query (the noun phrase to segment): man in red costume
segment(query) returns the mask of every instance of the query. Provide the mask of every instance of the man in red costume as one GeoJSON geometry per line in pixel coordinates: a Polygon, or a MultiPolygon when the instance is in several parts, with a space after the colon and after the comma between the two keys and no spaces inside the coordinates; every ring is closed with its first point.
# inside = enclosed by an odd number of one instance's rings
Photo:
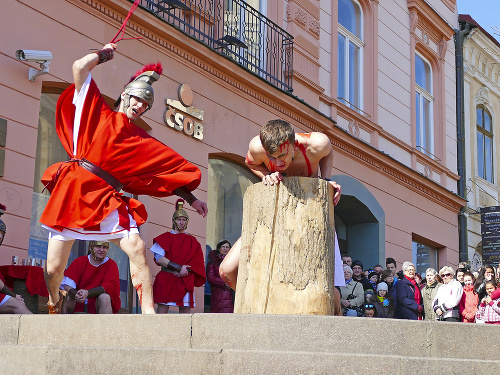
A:
{"type": "Polygon", "coordinates": [[[78,257],[72,262],[65,272],[65,276],[62,283],[62,287],[68,292],[68,299],[63,307],[63,313],[83,312],[86,304],[88,313],[108,314],[117,313],[121,306],[120,295],[120,288],[118,267],[115,261],[107,257],[109,246],[109,242],[97,241],[90,241],[89,246],[89,255],[78,257]]]}
{"type": "Polygon", "coordinates": [[[139,234],[138,227],[146,221],[147,215],[144,205],[137,200],[123,196],[121,190],[134,194],[144,194],[163,197],[175,194],[184,198],[204,218],[207,213],[207,206],[190,192],[200,184],[200,170],[175,152],[132,123],[153,105],[154,94],[151,84],[159,79],[162,70],[160,64],[149,66],[136,74],[125,88],[115,105],[119,109],[114,111],[106,104],[90,74],[97,65],[113,58],[116,44],[107,44],[103,49],[87,55],[73,63],[74,84],[62,93],[57,105],[56,128],[61,141],[71,159],[48,168],[41,180],[52,195],[39,221],[50,231],[45,277],[49,294],[49,313],[60,313],[67,293],[59,288],[74,240],[109,240],[120,247],[129,257],[132,282],[138,293],[143,313],[154,313],[150,272],[145,256],[145,245],[139,234]]]}
{"type": "Polygon", "coordinates": [[[204,285],[206,279],[205,272],[205,265],[201,246],[195,237],[186,233],[187,226],[189,218],[187,213],[183,208],[183,200],[179,199],[176,203],[176,209],[172,218],[173,231],[162,234],[154,239],[154,244],[150,249],[154,254],[156,263],[162,267],[161,271],[157,274],[153,287],[154,301],[158,306],[158,313],[167,314],[170,306],[179,306],[179,313],[190,313],[195,304],[194,295],[194,288],[204,285]]]}

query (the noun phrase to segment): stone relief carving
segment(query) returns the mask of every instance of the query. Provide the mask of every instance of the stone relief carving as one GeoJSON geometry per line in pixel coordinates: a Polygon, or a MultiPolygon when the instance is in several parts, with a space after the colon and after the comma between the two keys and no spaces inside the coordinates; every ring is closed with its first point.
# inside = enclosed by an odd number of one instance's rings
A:
{"type": "Polygon", "coordinates": [[[305,11],[301,9],[297,8],[295,14],[295,18],[300,24],[305,25],[307,20],[307,16],[305,11]]]}
{"type": "Polygon", "coordinates": [[[317,36],[321,35],[320,34],[320,22],[313,18],[311,18],[309,22],[309,27],[308,27],[311,32],[317,36]]]}
{"type": "Polygon", "coordinates": [[[479,91],[476,100],[478,105],[479,104],[488,104],[490,103],[489,98],[489,88],[488,88],[484,86],[479,91]]]}
{"type": "Polygon", "coordinates": [[[443,59],[445,58],[445,56],[447,49],[447,41],[443,38],[439,41],[438,46],[438,53],[440,58],[443,59]]]}
{"type": "Polygon", "coordinates": [[[359,126],[355,120],[350,120],[349,123],[348,127],[350,134],[354,135],[355,137],[359,138],[360,134],[360,131],[359,126]]]}
{"type": "Polygon", "coordinates": [[[411,32],[415,32],[416,27],[418,23],[418,15],[416,11],[411,11],[410,14],[410,30],[411,32]]]}

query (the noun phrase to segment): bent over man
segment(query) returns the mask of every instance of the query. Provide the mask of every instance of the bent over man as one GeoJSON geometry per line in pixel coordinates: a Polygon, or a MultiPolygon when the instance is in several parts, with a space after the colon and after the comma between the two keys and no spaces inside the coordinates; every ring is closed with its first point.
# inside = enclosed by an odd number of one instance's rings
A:
{"type": "Polygon", "coordinates": [[[109,246],[109,242],[96,241],[90,241],[88,255],[82,256],[75,259],[66,270],[62,285],[64,289],[68,292],[68,299],[66,303],[63,307],[63,313],[83,312],[103,314],[117,313],[121,306],[120,295],[120,288],[118,267],[115,261],[107,257],[109,246]]]}
{"type": "Polygon", "coordinates": [[[206,204],[195,198],[191,192],[200,184],[200,170],[175,152],[132,123],[153,106],[154,94],[151,84],[159,79],[162,70],[160,64],[148,66],[136,74],[122,92],[115,105],[118,109],[114,111],[107,105],[90,73],[96,66],[113,58],[116,44],[107,44],[103,49],[85,56],[73,64],[74,84],[62,93],[56,108],[56,128],[60,139],[71,160],[50,166],[41,179],[51,195],[40,221],[50,232],[45,276],[49,295],[49,313],[60,313],[67,293],[59,289],[74,239],[105,241],[109,240],[120,247],[129,257],[132,282],[138,293],[143,313],[154,313],[150,272],[145,256],[145,245],[139,234],[138,227],[146,221],[147,215],[144,205],[137,200],[121,195],[121,190],[132,194],[158,196],[178,195],[185,198],[194,209],[205,218],[207,211],[206,204]]]}
{"type": "MultiPolygon", "coordinates": [[[[250,142],[245,162],[253,173],[259,177],[265,185],[271,185],[278,184],[284,176],[298,176],[322,178],[328,181],[334,187],[333,203],[336,205],[340,199],[341,191],[341,186],[329,179],[333,163],[333,151],[330,141],[326,135],[317,132],[307,133],[295,133],[291,125],[283,120],[271,120],[261,129],[260,135],[253,138],[250,142]]],[[[235,290],[241,245],[240,238],[222,262],[219,270],[222,278],[235,290]]],[[[343,266],[337,239],[335,235],[335,286],[345,286],[342,266],[343,266]]],[[[340,293],[335,289],[335,312],[340,315],[340,293]]]]}

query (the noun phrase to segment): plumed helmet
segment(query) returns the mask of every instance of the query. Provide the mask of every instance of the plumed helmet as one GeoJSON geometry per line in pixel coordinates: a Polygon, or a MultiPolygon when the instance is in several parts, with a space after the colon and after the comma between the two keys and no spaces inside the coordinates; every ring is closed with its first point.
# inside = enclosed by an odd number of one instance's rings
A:
{"type": "MultiPolygon", "coordinates": [[[[130,96],[134,96],[148,102],[148,110],[152,107],[154,100],[154,91],[151,85],[159,79],[163,69],[159,62],[156,64],[151,64],[144,67],[134,75],[126,86],[123,92],[125,94],[124,99],[124,111],[130,106],[130,96]]],[[[121,95],[115,103],[115,107],[118,107],[121,101],[121,95]]]]}
{"type": "Polygon", "coordinates": [[[173,228],[178,229],[177,225],[175,221],[177,218],[182,217],[186,218],[186,227],[187,229],[187,224],[189,220],[189,217],[186,211],[183,207],[184,203],[184,199],[178,199],[176,202],[176,209],[172,217],[173,224],[173,228]]]}

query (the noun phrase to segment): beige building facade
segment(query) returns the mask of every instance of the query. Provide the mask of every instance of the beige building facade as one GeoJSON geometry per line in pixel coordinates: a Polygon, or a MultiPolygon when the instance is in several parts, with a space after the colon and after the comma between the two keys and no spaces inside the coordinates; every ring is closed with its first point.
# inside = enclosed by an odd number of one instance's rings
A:
{"type": "MultiPolygon", "coordinates": [[[[165,71],[155,86],[155,105],[136,124],[172,148],[201,169],[202,182],[195,194],[208,203],[210,213],[205,220],[190,209],[189,230],[208,252],[224,237],[233,242],[240,236],[244,189],[257,181],[244,164],[249,141],[268,120],[279,118],[289,121],[298,132],[322,131],[330,138],[334,149],[334,165],[329,174],[342,185],[342,197],[335,214],[336,226],[342,252],[364,262],[366,269],[392,256],[399,263],[413,259],[420,273],[429,267],[458,264],[458,241],[457,214],[466,201],[457,196],[457,166],[454,46],[453,35],[458,23],[455,0],[432,1],[432,7],[424,0],[325,0],[181,1],[187,9],[172,8],[165,2],[143,0],[127,24],[126,36],[142,39],[120,41],[115,59],[92,70],[94,80],[109,103],[116,99],[130,76],[144,64],[161,61],[165,71]],[[192,92],[192,102],[183,102],[179,95],[179,88],[192,92]]],[[[3,175],[0,179],[0,202],[8,207],[3,218],[9,228],[0,253],[0,264],[10,263],[13,255],[23,258],[44,256],[48,237],[37,221],[48,198],[39,181],[44,169],[55,162],[67,159],[55,134],[54,113],[58,95],[72,83],[71,68],[73,61],[113,39],[133,2],[125,0],[6,0],[1,16],[0,75],[0,122],[5,128],[3,175]],[[49,51],[54,55],[47,73],[30,82],[27,69],[40,65],[16,59],[18,49],[49,51]]],[[[175,198],[138,197],[148,210],[148,221],[140,229],[148,248],[155,236],[170,230],[175,198]]],[[[116,248],[109,253],[119,263],[124,304],[135,303],[129,293],[126,257],[116,248]]],[[[203,311],[204,288],[196,290],[197,312],[203,311]]],[[[87,245],[76,243],[71,257],[83,254],[87,245]]],[[[160,271],[151,254],[147,254],[154,274],[160,271]]]]}
{"type": "Polygon", "coordinates": [[[468,218],[467,222],[468,234],[468,257],[476,270],[482,263],[482,246],[480,209],[485,207],[500,206],[500,192],[498,163],[500,150],[497,135],[500,129],[500,43],[468,15],[460,15],[460,19],[463,24],[463,30],[467,25],[471,28],[464,41],[463,53],[464,59],[464,111],[466,150],[467,196],[468,218]]]}

